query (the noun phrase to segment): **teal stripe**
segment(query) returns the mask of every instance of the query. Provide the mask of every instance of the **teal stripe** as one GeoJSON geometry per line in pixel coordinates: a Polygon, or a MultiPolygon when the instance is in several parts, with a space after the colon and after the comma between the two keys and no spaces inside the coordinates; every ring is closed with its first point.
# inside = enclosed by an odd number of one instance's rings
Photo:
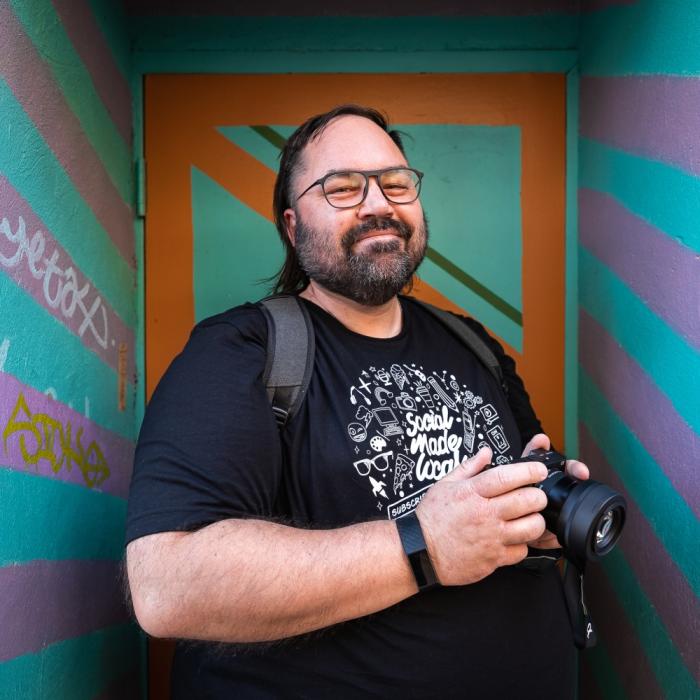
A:
{"type": "MultiPolygon", "coordinates": [[[[241,17],[235,16],[181,17],[134,17],[129,21],[135,50],[156,52],[171,51],[176,47],[178,53],[207,50],[264,53],[271,51],[299,53],[301,36],[304,52],[368,51],[375,53],[374,61],[382,64],[376,52],[405,51],[407,44],[413,53],[468,50],[576,49],[578,37],[579,15],[548,14],[522,17],[441,17],[433,16],[411,17],[241,17]]],[[[278,73],[283,64],[277,64],[278,73]]]]}
{"type": "Polygon", "coordinates": [[[618,547],[601,561],[614,586],[618,599],[635,631],[649,663],[667,698],[697,698],[698,688],[693,677],[671,640],[668,633],[651,604],[640,587],[637,578],[618,547]]]}
{"type": "Polygon", "coordinates": [[[564,357],[565,387],[565,450],[567,454],[578,454],[578,373],[577,355],[578,351],[578,205],[578,124],[579,102],[579,75],[577,69],[572,69],[566,77],[567,105],[566,137],[567,143],[566,171],[565,276],[565,353],[564,357]]]}
{"type": "Polygon", "coordinates": [[[91,700],[105,689],[107,685],[139,665],[140,643],[141,634],[135,625],[127,624],[104,629],[79,637],[50,645],[38,653],[25,655],[0,664],[0,697],[8,699],[37,700],[91,700]]]}
{"type": "Polygon", "coordinates": [[[605,645],[602,641],[598,641],[597,645],[592,649],[586,650],[586,661],[593,673],[598,688],[601,693],[601,697],[605,700],[630,700],[626,694],[620,678],[615,669],[605,645]]]}
{"type": "Polygon", "coordinates": [[[128,82],[131,69],[131,56],[128,21],[122,3],[111,0],[89,0],[89,6],[102,34],[105,38],[116,65],[123,77],[128,82]]]}
{"type": "Polygon", "coordinates": [[[700,53],[698,49],[698,0],[638,0],[630,5],[610,8],[601,12],[582,14],[580,48],[582,74],[589,75],[669,74],[684,75],[700,75],[700,53]]]}
{"type": "MultiPolygon", "coordinates": [[[[78,267],[99,289],[101,294],[128,326],[133,327],[135,323],[135,310],[133,304],[134,271],[121,255],[108,235],[77,191],[60,164],[14,96],[6,82],[0,78],[0,110],[5,124],[12,127],[0,129],[0,170],[25,199],[50,232],[62,245],[78,267]]],[[[14,228],[17,222],[11,222],[14,228]]]]}
{"type": "Polygon", "coordinates": [[[50,0],[10,0],[13,11],[42,57],[49,58],[48,65],[60,89],[71,109],[80,122],[85,134],[103,163],[112,181],[126,203],[131,203],[131,153],[95,89],[90,75],[71,43],[50,0]]]}
{"type": "Polygon", "coordinates": [[[697,224],[700,219],[700,179],[683,171],[660,162],[636,156],[604,145],[584,137],[580,141],[580,186],[609,194],[633,212],[670,236],[700,253],[700,228],[697,224]]]}
{"type": "Polygon", "coordinates": [[[102,361],[98,355],[84,346],[80,339],[42,307],[37,304],[31,296],[0,270],[0,296],[3,308],[12,312],[0,314],[0,337],[10,340],[4,371],[14,376],[21,382],[43,392],[49,387],[54,388],[59,401],[72,407],[80,413],[84,413],[85,397],[89,399],[91,420],[103,428],[117,433],[131,441],[135,437],[132,412],[134,385],[127,381],[127,410],[120,412],[117,407],[118,377],[116,372],[102,361]]]}
{"type": "Polygon", "coordinates": [[[3,467],[0,462],[0,501],[2,505],[2,536],[0,540],[0,566],[23,563],[36,559],[56,560],[67,559],[98,559],[119,561],[123,558],[126,509],[126,500],[108,494],[89,491],[82,486],[53,480],[49,477],[19,472],[3,467]]]}
{"type": "Polygon", "coordinates": [[[580,305],[599,322],[647,372],[656,384],[668,397],[685,420],[696,432],[700,433],[700,403],[697,398],[700,387],[700,354],[658,317],[613,273],[583,247],[579,247],[580,275],[580,305]]]}
{"type": "Polygon", "coordinates": [[[423,52],[397,51],[377,53],[370,50],[364,51],[313,52],[255,51],[242,52],[230,51],[140,51],[134,54],[134,66],[137,73],[224,73],[275,74],[281,71],[292,73],[455,73],[566,72],[577,62],[577,51],[429,51],[423,52]]]}
{"type": "Polygon", "coordinates": [[[640,509],[672,558],[678,566],[696,594],[700,595],[700,560],[698,556],[698,543],[700,539],[700,524],[691,509],[674,488],[662,470],[646,451],[639,439],[635,436],[614,411],[586,371],[580,367],[580,417],[624,484],[628,492],[640,509]]]}

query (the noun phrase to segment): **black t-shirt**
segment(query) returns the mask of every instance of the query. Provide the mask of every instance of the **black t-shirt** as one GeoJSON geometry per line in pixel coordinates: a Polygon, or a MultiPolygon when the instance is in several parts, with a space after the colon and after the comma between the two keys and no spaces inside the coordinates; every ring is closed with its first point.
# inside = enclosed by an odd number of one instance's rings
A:
{"type": "MultiPolygon", "coordinates": [[[[492,347],[503,367],[508,394],[450,332],[410,298],[402,297],[402,333],[391,339],[376,339],[353,333],[316,305],[304,301],[313,321],[316,343],[314,373],[302,408],[280,437],[262,381],[267,343],[266,321],[257,306],[247,304],[200,323],[162,380],[148,407],[138,444],[129,504],[127,541],[156,532],[195,529],[229,517],[273,518],[304,527],[335,527],[378,518],[398,518],[414,509],[432,484],[485,444],[493,449],[496,464],[519,458],[524,442],[541,429],[512,361],[476,321],[465,319],[492,347]]],[[[413,597],[389,609],[312,634],[271,645],[231,646],[181,643],[175,656],[174,697],[191,698],[354,698],[566,698],[572,694],[573,645],[556,569],[503,568],[475,585],[437,589],[413,597]]]]}

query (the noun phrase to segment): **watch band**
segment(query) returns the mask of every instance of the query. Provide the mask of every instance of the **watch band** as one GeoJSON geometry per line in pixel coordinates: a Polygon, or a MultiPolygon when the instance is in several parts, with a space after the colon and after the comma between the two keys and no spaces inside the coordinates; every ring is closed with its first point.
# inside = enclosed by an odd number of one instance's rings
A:
{"type": "Polygon", "coordinates": [[[415,512],[411,512],[395,521],[403,548],[407,556],[420,592],[425,591],[440,585],[428,553],[427,548],[420,524],[415,512]]]}

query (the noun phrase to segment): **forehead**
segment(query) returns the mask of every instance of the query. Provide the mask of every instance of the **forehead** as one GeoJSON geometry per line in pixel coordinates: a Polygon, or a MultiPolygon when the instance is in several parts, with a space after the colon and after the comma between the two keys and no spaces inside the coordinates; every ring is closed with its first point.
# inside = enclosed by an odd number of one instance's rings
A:
{"type": "Polygon", "coordinates": [[[399,165],[407,165],[406,161],[400,150],[385,131],[369,119],[353,115],[346,115],[335,119],[314,139],[307,144],[303,152],[302,161],[302,171],[314,177],[320,177],[331,170],[346,169],[372,170],[399,165]]]}

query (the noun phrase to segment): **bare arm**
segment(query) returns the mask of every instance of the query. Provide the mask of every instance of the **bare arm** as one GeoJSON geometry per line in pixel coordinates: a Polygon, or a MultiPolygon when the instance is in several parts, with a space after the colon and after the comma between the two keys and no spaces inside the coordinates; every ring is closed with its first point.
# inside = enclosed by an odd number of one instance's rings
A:
{"type": "MultiPolygon", "coordinates": [[[[418,590],[393,522],[377,521],[330,530],[304,530],[258,520],[225,520],[191,533],[160,533],[135,540],[127,547],[127,568],[135,611],[143,629],[155,636],[246,642],[269,640],[292,636],[381,610],[414,594],[418,590]]],[[[480,580],[499,566],[516,563],[528,554],[525,543],[542,535],[545,523],[538,513],[547,501],[539,489],[523,487],[541,480],[547,472],[539,463],[521,463],[479,473],[490,460],[491,451],[483,450],[432,487],[417,510],[438,577],[444,585],[465,584],[480,580]]]]}

